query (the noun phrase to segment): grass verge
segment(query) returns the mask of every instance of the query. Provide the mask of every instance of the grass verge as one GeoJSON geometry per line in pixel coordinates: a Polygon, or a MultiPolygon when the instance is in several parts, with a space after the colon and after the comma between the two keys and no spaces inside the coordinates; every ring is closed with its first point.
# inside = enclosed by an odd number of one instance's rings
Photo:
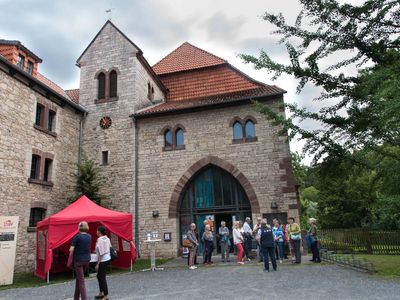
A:
{"type": "Polygon", "coordinates": [[[400,280],[400,255],[369,255],[365,254],[365,255],[358,254],[353,256],[357,257],[355,258],[360,258],[365,259],[373,264],[377,272],[376,275],[387,278],[391,278],[395,279],[400,280]]]}
{"type": "MultiPolygon", "coordinates": [[[[6,289],[19,288],[36,287],[40,286],[47,285],[47,282],[35,276],[32,271],[32,273],[27,273],[15,274],[14,277],[13,284],[4,286],[0,286],[0,291],[6,289]]],[[[57,274],[51,277],[50,284],[60,283],[69,281],[74,280],[73,276],[71,272],[57,274]]],[[[140,271],[144,269],[150,268],[150,259],[138,259],[133,266],[133,272],[140,271]]],[[[114,269],[108,270],[107,275],[114,275],[118,274],[127,273],[131,270],[112,268],[114,269]]],[[[165,264],[169,259],[156,259],[156,265],[165,264]]]]}

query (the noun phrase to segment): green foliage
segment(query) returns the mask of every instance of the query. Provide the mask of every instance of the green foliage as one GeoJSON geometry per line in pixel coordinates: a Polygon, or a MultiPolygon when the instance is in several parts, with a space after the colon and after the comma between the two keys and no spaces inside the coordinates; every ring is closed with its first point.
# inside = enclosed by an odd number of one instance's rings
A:
{"type": "Polygon", "coordinates": [[[75,176],[76,180],[76,195],[71,202],[75,201],[78,198],[83,195],[85,195],[94,202],[99,205],[105,204],[101,202],[107,199],[107,196],[102,194],[100,192],[105,182],[105,178],[101,175],[100,170],[96,165],[94,161],[90,159],[84,158],[81,163],[77,164],[78,171],[75,176]]]}
{"type": "Polygon", "coordinates": [[[314,163],[323,157],[346,157],[349,151],[356,151],[360,149],[375,149],[377,145],[383,144],[400,146],[399,132],[400,124],[399,108],[400,104],[399,81],[400,55],[398,49],[400,45],[400,2],[392,0],[368,0],[360,5],[340,4],[334,0],[299,0],[303,8],[294,25],[288,25],[282,14],[275,15],[266,12],[262,18],[277,27],[276,33],[282,37],[281,43],[285,43],[290,61],[288,65],[275,62],[265,51],[261,51],[259,57],[244,54],[240,56],[246,63],[252,63],[256,69],[267,69],[275,78],[287,73],[300,81],[296,90],[299,94],[307,83],[322,88],[323,92],[317,99],[326,104],[317,112],[311,112],[294,104],[286,104],[292,118],[286,120],[266,106],[257,105],[258,109],[277,124],[281,124],[291,139],[297,137],[306,141],[305,151],[314,156],[314,163]],[[306,119],[311,119],[323,125],[322,129],[306,130],[297,124],[306,119]],[[365,68],[357,75],[349,75],[348,66],[365,68]],[[333,99],[337,103],[331,105],[333,99]]]}

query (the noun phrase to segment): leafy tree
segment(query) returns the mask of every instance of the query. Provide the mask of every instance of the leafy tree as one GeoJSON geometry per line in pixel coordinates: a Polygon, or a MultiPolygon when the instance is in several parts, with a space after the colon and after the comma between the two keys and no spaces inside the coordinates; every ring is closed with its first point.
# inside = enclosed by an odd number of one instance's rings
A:
{"type": "Polygon", "coordinates": [[[105,182],[105,177],[101,176],[100,169],[96,166],[94,161],[88,158],[84,158],[81,163],[77,164],[78,171],[75,176],[76,180],[76,197],[74,197],[72,201],[76,200],[78,198],[83,195],[85,195],[97,204],[105,206],[103,202],[107,199],[106,195],[101,194],[101,189],[105,182]]]}
{"type": "Polygon", "coordinates": [[[273,79],[285,73],[294,76],[299,82],[297,89],[299,94],[307,83],[322,88],[323,92],[317,99],[326,104],[317,112],[311,112],[294,104],[286,104],[291,116],[287,121],[264,105],[256,106],[269,118],[282,125],[292,138],[296,137],[306,140],[305,151],[314,156],[314,163],[321,157],[332,156],[347,156],[349,150],[354,151],[365,148],[375,149],[383,143],[396,146],[400,146],[399,130],[400,126],[399,105],[400,55],[398,49],[400,45],[400,1],[390,0],[369,0],[360,5],[340,4],[334,0],[299,0],[303,8],[294,25],[288,25],[282,14],[276,15],[266,12],[263,18],[277,27],[276,33],[282,37],[281,42],[285,43],[291,64],[286,65],[273,61],[266,51],[262,51],[259,57],[242,54],[242,59],[246,62],[254,64],[256,69],[265,69],[274,74],[273,79]],[[305,130],[294,122],[310,118],[323,125],[323,129],[305,130]],[[363,69],[356,75],[352,75],[348,70],[350,66],[363,69]],[[332,99],[336,99],[336,103],[332,105],[332,99]]]}

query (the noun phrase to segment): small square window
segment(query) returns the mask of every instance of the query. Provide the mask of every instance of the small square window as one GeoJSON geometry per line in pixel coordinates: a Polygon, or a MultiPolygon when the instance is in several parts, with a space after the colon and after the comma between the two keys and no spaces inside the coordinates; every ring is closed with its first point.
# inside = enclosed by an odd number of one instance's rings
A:
{"type": "Polygon", "coordinates": [[[27,71],[31,76],[33,73],[34,66],[33,62],[29,61],[28,60],[27,67],[27,71]]]}
{"type": "Polygon", "coordinates": [[[32,155],[31,167],[30,178],[34,179],[38,179],[39,175],[40,157],[41,156],[36,155],[32,155]]]}
{"type": "Polygon", "coordinates": [[[56,114],[55,112],[50,110],[49,112],[48,121],[48,130],[54,132],[55,130],[55,120],[56,114]]]}
{"type": "Polygon", "coordinates": [[[45,217],[46,211],[46,209],[40,208],[31,208],[30,211],[29,223],[29,227],[36,227],[38,222],[42,221],[45,217]]]}
{"type": "Polygon", "coordinates": [[[25,58],[23,55],[19,55],[18,57],[17,66],[22,69],[24,68],[24,64],[25,58]]]}
{"type": "Polygon", "coordinates": [[[108,165],[109,161],[109,152],[107,151],[102,151],[102,165],[108,165]]]}
{"type": "Polygon", "coordinates": [[[35,123],[37,126],[42,126],[42,123],[44,111],[44,107],[42,105],[38,104],[37,104],[36,108],[36,112],[35,123]]]}
{"type": "Polygon", "coordinates": [[[45,159],[44,172],[43,180],[46,181],[50,181],[51,176],[52,160],[50,159],[45,159]]]}

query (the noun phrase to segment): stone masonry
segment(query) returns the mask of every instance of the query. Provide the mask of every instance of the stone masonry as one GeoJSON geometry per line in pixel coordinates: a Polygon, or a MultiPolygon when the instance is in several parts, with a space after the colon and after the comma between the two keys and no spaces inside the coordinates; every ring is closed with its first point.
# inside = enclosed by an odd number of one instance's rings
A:
{"type": "MultiPolygon", "coordinates": [[[[289,146],[285,138],[278,135],[279,128],[275,127],[262,115],[255,111],[251,104],[235,106],[190,113],[170,115],[137,120],[139,129],[139,194],[140,236],[143,241],[145,233],[154,230],[160,232],[172,232],[172,242],[160,242],[157,251],[158,255],[166,257],[175,257],[179,251],[179,227],[178,212],[180,203],[171,203],[174,198],[174,192],[182,179],[189,180],[187,172],[190,168],[200,161],[213,162],[229,171],[234,169],[241,172],[250,185],[255,194],[256,202],[251,203],[253,218],[265,213],[280,212],[285,212],[298,219],[298,213],[294,179],[291,164],[289,146]],[[243,119],[250,115],[257,121],[255,126],[257,141],[237,144],[232,143],[232,128],[230,123],[233,118],[238,117],[243,119]],[[175,127],[178,123],[185,128],[185,149],[172,151],[163,151],[163,145],[164,141],[162,131],[165,126],[175,127]],[[157,219],[152,216],[152,210],[158,210],[160,215],[157,219]],[[271,202],[278,203],[278,209],[271,209],[271,202]]],[[[277,110],[282,102],[282,98],[265,101],[277,110]]],[[[142,255],[147,256],[149,253],[146,245],[141,244],[142,255]]]]}
{"type": "Polygon", "coordinates": [[[36,250],[36,235],[35,231],[28,232],[29,219],[31,207],[39,207],[47,209],[46,215],[48,216],[67,206],[66,199],[74,195],[74,182],[73,175],[75,171],[75,164],[78,158],[79,140],[79,126],[82,115],[68,106],[60,107],[28,86],[13,78],[4,72],[0,71],[0,91],[1,107],[0,114],[2,121],[0,129],[0,215],[16,215],[20,217],[15,272],[21,272],[32,271],[34,267],[36,250]],[[52,187],[28,182],[30,174],[32,154],[47,153],[53,157],[51,176],[52,187]],[[56,137],[34,128],[37,102],[49,105],[56,111],[55,129],[56,137]]]}

